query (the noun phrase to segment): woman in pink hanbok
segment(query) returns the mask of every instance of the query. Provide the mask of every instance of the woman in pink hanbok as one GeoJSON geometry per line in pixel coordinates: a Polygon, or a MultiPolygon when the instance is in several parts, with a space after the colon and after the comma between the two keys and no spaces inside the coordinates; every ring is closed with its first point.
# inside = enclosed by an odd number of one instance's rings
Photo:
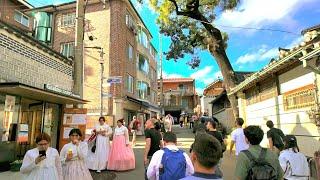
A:
{"type": "Polygon", "coordinates": [[[85,158],[87,157],[88,149],[88,144],[80,141],[80,137],[82,137],[82,132],[78,129],[72,129],[69,134],[69,135],[71,142],[63,146],[60,155],[63,167],[63,179],[66,180],[92,180],[92,177],[88,169],[85,164],[85,158]]]}
{"type": "Polygon", "coordinates": [[[129,144],[129,138],[128,129],[124,126],[123,125],[123,119],[121,119],[117,121],[117,126],[115,129],[110,153],[107,168],[109,170],[122,171],[131,170],[135,168],[135,158],[134,153],[132,149],[129,144]]]}

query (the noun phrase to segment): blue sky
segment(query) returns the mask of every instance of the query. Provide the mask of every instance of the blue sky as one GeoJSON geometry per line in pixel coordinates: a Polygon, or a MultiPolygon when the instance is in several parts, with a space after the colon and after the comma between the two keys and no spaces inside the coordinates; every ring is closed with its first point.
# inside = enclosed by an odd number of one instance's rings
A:
{"type": "MultiPolygon", "coordinates": [[[[300,31],[306,28],[320,23],[320,0],[252,0],[242,0],[236,11],[222,13],[216,18],[215,25],[223,31],[228,33],[229,37],[227,53],[233,67],[237,71],[258,71],[267,64],[271,58],[277,58],[278,47],[285,47],[290,48],[297,44],[301,41],[300,31]],[[291,33],[285,33],[274,31],[251,30],[233,27],[246,27],[262,29],[270,29],[286,31],[291,33]]],[[[207,52],[198,52],[201,59],[200,67],[196,69],[192,69],[185,63],[191,58],[189,56],[176,62],[163,60],[164,76],[168,78],[181,77],[191,77],[196,78],[196,86],[197,90],[200,95],[205,87],[217,78],[221,76],[219,69],[213,57],[207,52]]],[[[149,8],[147,4],[140,5],[135,2],[137,0],[132,0],[141,16],[154,37],[152,42],[157,49],[159,49],[159,29],[155,22],[157,15],[149,8]]],[[[28,1],[36,6],[41,6],[49,4],[58,4],[64,2],[69,2],[72,0],[30,0],[28,1]]],[[[165,53],[168,49],[170,44],[169,38],[163,37],[163,44],[162,48],[165,53]]]]}

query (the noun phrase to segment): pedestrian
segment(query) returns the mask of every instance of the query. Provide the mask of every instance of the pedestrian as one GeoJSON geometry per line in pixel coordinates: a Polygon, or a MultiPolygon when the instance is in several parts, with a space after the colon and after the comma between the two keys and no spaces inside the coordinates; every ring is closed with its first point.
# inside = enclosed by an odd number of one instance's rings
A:
{"type": "Polygon", "coordinates": [[[172,124],[173,118],[169,113],[165,118],[164,124],[165,130],[166,132],[171,131],[172,131],[172,124]]]}
{"type": "Polygon", "coordinates": [[[235,173],[235,177],[240,180],[251,179],[262,179],[275,180],[279,180],[283,178],[283,172],[281,167],[279,163],[278,156],[269,149],[260,147],[260,144],[263,138],[264,134],[263,130],[258,126],[249,126],[244,129],[245,140],[248,142],[249,146],[248,150],[244,150],[239,153],[236,165],[235,173]]]}
{"type": "Polygon", "coordinates": [[[76,128],[71,130],[69,134],[70,142],[70,143],[64,145],[61,151],[60,156],[62,162],[63,168],[63,179],[66,180],[92,180],[91,174],[85,164],[85,160],[87,156],[88,152],[88,146],[85,142],[81,142],[80,137],[81,139],[82,135],[81,130],[76,128]]]}
{"type": "Polygon", "coordinates": [[[96,170],[99,174],[102,170],[106,169],[108,158],[109,158],[110,146],[109,138],[112,134],[112,130],[110,126],[105,123],[105,119],[104,117],[100,117],[99,119],[99,123],[95,128],[93,131],[94,135],[96,135],[95,144],[95,146],[90,149],[88,153],[88,156],[86,160],[86,164],[88,168],[92,170],[96,170]]]}
{"type": "Polygon", "coordinates": [[[131,122],[130,123],[129,127],[132,134],[132,146],[135,146],[136,140],[136,135],[138,126],[138,122],[136,116],[133,116],[133,118],[131,122]]]}
{"type": "Polygon", "coordinates": [[[267,133],[267,137],[269,141],[269,145],[270,149],[279,155],[280,151],[282,151],[284,147],[284,142],[283,140],[285,136],[281,129],[277,129],[279,128],[274,128],[274,125],[272,121],[270,120],[266,122],[267,127],[271,128],[270,129],[267,133]]]}
{"type": "Polygon", "coordinates": [[[162,134],[166,132],[164,122],[164,118],[162,117],[160,117],[160,120],[159,120],[161,128],[161,132],[162,134]]]}
{"type": "Polygon", "coordinates": [[[205,133],[200,133],[196,135],[195,140],[190,149],[191,153],[190,155],[192,163],[194,167],[194,171],[196,171],[192,175],[184,178],[181,180],[196,180],[213,179],[217,179],[222,180],[221,176],[216,173],[216,169],[218,162],[219,162],[222,155],[221,151],[221,147],[220,143],[217,139],[210,135],[205,133]]]}
{"type": "Polygon", "coordinates": [[[135,169],[135,156],[133,151],[129,144],[129,138],[128,129],[123,125],[124,119],[119,119],[117,122],[117,126],[115,129],[110,153],[107,168],[109,169],[107,170],[123,171],[135,169]]]}
{"type": "Polygon", "coordinates": [[[166,132],[163,137],[164,144],[164,148],[155,152],[150,162],[149,166],[147,170],[147,175],[148,179],[153,180],[178,180],[187,176],[191,175],[194,171],[192,163],[188,155],[183,151],[178,149],[176,145],[177,139],[176,135],[172,132],[166,132]]]}
{"type": "Polygon", "coordinates": [[[308,180],[310,175],[309,170],[309,165],[306,156],[300,152],[297,144],[297,140],[295,136],[293,135],[286,135],[284,139],[284,150],[280,153],[279,160],[281,166],[284,172],[284,177],[282,178],[289,180],[308,180]]]}
{"type": "Polygon", "coordinates": [[[232,154],[233,147],[235,144],[236,151],[235,153],[237,157],[242,150],[245,150],[249,148],[249,146],[246,141],[245,139],[244,132],[242,126],[244,124],[244,120],[241,118],[237,118],[236,121],[236,128],[231,134],[231,141],[230,150],[230,154],[232,154]]]}
{"type": "Polygon", "coordinates": [[[200,118],[200,123],[197,125],[196,130],[196,134],[200,132],[206,132],[207,129],[206,124],[206,118],[200,118]]]}
{"type": "Polygon", "coordinates": [[[190,120],[190,129],[193,129],[194,127],[194,122],[196,121],[197,117],[195,114],[193,115],[192,116],[190,120]]]}
{"type": "Polygon", "coordinates": [[[27,151],[23,159],[23,162],[20,171],[22,173],[23,177],[24,180],[43,180],[41,179],[50,180],[63,180],[61,164],[58,151],[56,149],[49,147],[49,145],[51,141],[51,139],[49,135],[45,133],[42,133],[37,136],[35,142],[36,140],[37,147],[27,151]]]}
{"type": "Polygon", "coordinates": [[[184,115],[182,114],[181,114],[179,119],[180,127],[181,128],[183,128],[184,119],[184,115]]]}
{"type": "MultiPolygon", "coordinates": [[[[225,153],[226,147],[222,134],[220,133],[222,132],[217,131],[216,127],[217,125],[217,123],[215,121],[211,120],[209,121],[208,121],[206,126],[207,128],[207,133],[213,136],[214,137],[220,142],[221,146],[222,153],[221,154],[221,159],[223,156],[224,151],[225,153]]],[[[221,160],[217,165],[216,170],[216,174],[221,176],[222,178],[223,174],[220,168],[221,162],[221,160]]]]}
{"type": "Polygon", "coordinates": [[[145,174],[145,179],[147,179],[146,173],[148,166],[149,163],[154,153],[162,148],[162,137],[160,133],[160,132],[155,129],[154,124],[155,122],[151,119],[150,119],[146,121],[145,128],[146,128],[145,133],[145,142],[146,140],[144,155],[145,174]]]}

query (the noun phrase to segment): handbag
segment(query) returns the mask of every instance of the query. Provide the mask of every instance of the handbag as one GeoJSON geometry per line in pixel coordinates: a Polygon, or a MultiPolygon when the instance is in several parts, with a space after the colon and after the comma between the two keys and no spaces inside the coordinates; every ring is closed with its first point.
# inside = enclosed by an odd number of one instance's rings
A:
{"type": "Polygon", "coordinates": [[[95,137],[93,144],[92,149],[91,147],[91,152],[94,153],[95,153],[96,149],[96,139],[95,137]]]}

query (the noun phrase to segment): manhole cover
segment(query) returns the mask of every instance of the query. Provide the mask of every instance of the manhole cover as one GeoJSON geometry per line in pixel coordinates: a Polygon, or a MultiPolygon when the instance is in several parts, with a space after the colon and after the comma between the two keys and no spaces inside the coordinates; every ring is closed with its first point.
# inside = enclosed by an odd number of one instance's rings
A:
{"type": "Polygon", "coordinates": [[[112,180],[116,179],[116,174],[113,172],[107,171],[103,171],[100,173],[98,173],[94,171],[90,171],[90,172],[92,176],[93,180],[112,180]]]}

